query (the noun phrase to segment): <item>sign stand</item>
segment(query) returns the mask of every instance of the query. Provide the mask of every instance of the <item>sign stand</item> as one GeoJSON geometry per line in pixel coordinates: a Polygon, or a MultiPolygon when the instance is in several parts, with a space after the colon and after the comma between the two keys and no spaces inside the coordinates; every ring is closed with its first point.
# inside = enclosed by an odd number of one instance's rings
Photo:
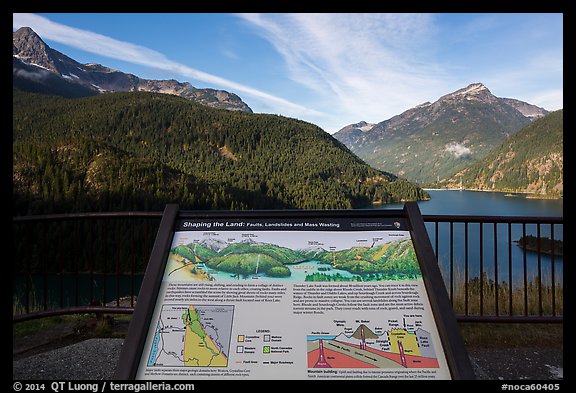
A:
{"type": "Polygon", "coordinates": [[[475,379],[452,308],[418,205],[409,201],[402,210],[380,210],[180,211],[178,205],[166,205],[116,371],[115,379],[302,379],[475,379]]]}
{"type": "Polygon", "coordinates": [[[442,341],[444,346],[444,350],[449,360],[449,364],[453,379],[475,379],[468,355],[465,349],[463,340],[453,312],[452,306],[430,241],[420,211],[416,202],[409,202],[405,204],[404,210],[412,225],[412,240],[422,271],[422,275],[428,292],[431,305],[442,341]]]}

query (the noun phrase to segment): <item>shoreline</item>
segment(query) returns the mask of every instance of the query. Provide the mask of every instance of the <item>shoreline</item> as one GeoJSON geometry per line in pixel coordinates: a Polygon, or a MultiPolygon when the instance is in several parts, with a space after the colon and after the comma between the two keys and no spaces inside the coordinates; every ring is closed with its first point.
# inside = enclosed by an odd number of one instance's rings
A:
{"type": "Polygon", "coordinates": [[[533,246],[521,244],[519,241],[513,241],[517,246],[524,250],[537,253],[540,252],[541,254],[558,256],[563,257],[563,251],[557,251],[555,250],[553,254],[551,249],[547,249],[541,248],[538,252],[538,248],[533,246]]]}
{"type": "Polygon", "coordinates": [[[422,188],[423,190],[428,191],[463,191],[484,192],[488,192],[504,194],[508,197],[515,197],[529,199],[555,200],[563,200],[563,196],[557,196],[537,194],[527,192],[517,191],[505,191],[491,190],[471,189],[465,188],[461,189],[457,188],[422,188]]]}

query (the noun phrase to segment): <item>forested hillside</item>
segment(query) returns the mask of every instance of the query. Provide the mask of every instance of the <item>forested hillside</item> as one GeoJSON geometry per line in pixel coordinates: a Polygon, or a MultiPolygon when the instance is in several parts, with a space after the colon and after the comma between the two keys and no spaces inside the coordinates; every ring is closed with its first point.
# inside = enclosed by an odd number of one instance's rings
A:
{"type": "Polygon", "coordinates": [[[475,164],[464,169],[445,181],[440,182],[440,186],[457,187],[461,181],[464,188],[512,192],[522,192],[549,197],[558,197],[563,195],[563,110],[557,110],[535,121],[522,129],[503,143],[482,160],[475,164]]]}
{"type": "Polygon", "coordinates": [[[289,208],[323,209],[363,207],[374,201],[388,202],[429,198],[427,193],[408,181],[369,167],[331,136],[313,124],[280,116],[226,111],[199,105],[180,97],[151,93],[114,93],[78,99],[69,99],[25,92],[13,89],[13,193],[15,214],[27,214],[86,211],[111,211],[145,209],[161,210],[166,203],[179,203],[183,209],[256,209],[289,208]]]}

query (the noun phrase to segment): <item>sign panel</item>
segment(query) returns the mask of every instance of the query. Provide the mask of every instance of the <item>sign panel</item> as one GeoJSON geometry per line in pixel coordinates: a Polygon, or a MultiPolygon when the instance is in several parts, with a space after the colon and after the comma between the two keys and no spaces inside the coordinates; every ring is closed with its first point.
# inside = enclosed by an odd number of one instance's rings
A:
{"type": "Polygon", "coordinates": [[[404,211],[393,211],[383,215],[310,213],[274,216],[270,212],[262,217],[230,215],[180,215],[174,220],[171,239],[165,255],[154,303],[149,305],[148,327],[140,328],[141,342],[133,360],[135,369],[129,377],[139,379],[431,379],[452,379],[460,373],[449,364],[452,353],[443,341],[444,323],[439,326],[426,285],[426,269],[422,269],[409,217],[404,211]]]}

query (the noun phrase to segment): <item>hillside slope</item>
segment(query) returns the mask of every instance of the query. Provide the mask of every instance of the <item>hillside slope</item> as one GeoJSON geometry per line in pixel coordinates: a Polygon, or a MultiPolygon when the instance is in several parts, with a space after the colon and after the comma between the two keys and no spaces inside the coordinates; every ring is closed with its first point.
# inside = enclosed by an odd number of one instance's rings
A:
{"type": "Polygon", "coordinates": [[[374,201],[388,202],[428,198],[427,193],[408,181],[370,167],[354,155],[339,142],[315,125],[286,117],[214,109],[193,103],[181,97],[152,93],[113,93],[84,98],[70,99],[24,92],[14,89],[13,104],[13,175],[15,208],[21,215],[30,212],[79,211],[163,208],[166,202],[180,203],[183,208],[232,209],[304,208],[311,209],[349,208],[365,206],[374,201]]]}
{"type": "Polygon", "coordinates": [[[422,184],[429,184],[448,177],[457,171],[481,159],[494,148],[534,119],[547,113],[544,109],[516,100],[496,97],[482,83],[475,83],[466,87],[445,95],[432,103],[428,102],[417,106],[389,119],[373,125],[362,122],[345,127],[333,135],[374,168],[391,172],[422,184]]]}
{"type": "Polygon", "coordinates": [[[563,110],[557,110],[525,127],[477,163],[460,171],[447,180],[440,182],[440,186],[451,188],[459,186],[461,180],[463,187],[473,189],[528,193],[555,197],[563,195],[563,110]]]}

